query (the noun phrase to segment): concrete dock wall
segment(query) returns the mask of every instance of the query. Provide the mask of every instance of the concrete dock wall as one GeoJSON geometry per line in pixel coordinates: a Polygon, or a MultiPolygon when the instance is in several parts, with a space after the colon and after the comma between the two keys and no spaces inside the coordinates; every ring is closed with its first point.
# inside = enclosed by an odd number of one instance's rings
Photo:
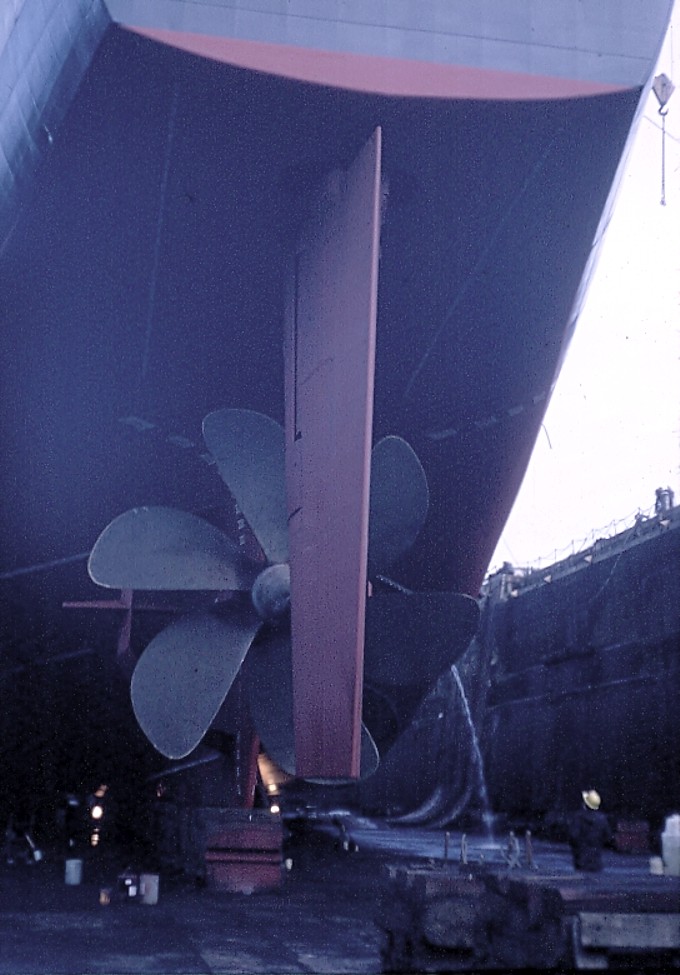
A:
{"type": "Polygon", "coordinates": [[[680,807],[680,508],[674,508],[669,514],[647,520],[617,538],[598,542],[590,549],[538,573],[515,572],[510,566],[490,581],[483,638],[492,663],[483,730],[486,773],[492,808],[512,814],[551,815],[577,807],[581,789],[594,787],[602,794],[604,807],[611,813],[645,818],[659,825],[664,816],[680,807]]]}

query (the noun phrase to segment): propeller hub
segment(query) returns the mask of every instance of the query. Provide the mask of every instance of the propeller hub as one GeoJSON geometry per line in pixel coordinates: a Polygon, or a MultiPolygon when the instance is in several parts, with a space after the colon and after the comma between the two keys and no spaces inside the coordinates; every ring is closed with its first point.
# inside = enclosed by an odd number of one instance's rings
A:
{"type": "Polygon", "coordinates": [[[288,564],[282,563],[269,566],[260,573],[253,586],[251,595],[253,604],[258,614],[263,620],[270,621],[283,616],[290,606],[290,569],[288,564]]]}

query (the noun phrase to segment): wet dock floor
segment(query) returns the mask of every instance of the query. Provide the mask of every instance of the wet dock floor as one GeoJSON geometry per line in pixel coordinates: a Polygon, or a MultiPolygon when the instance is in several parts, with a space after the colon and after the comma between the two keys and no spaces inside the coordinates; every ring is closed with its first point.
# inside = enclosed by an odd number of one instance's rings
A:
{"type": "MultiPolygon", "coordinates": [[[[385,921],[394,900],[395,875],[399,872],[460,871],[461,834],[390,828],[353,820],[342,834],[331,826],[298,838],[286,852],[293,862],[279,889],[247,895],[221,893],[161,874],[159,903],[152,906],[113,897],[109,905],[99,904],[101,887],[114,886],[119,871],[126,865],[113,859],[86,862],[80,886],[64,885],[64,864],[57,857],[35,864],[0,867],[0,973],[169,973],[354,973],[375,973],[385,970],[385,921]]],[[[468,838],[468,856],[473,865],[483,856],[486,870],[505,883],[552,886],[581,904],[599,905],[617,903],[624,909],[649,909],[662,898],[668,910],[680,911],[680,879],[649,875],[649,857],[606,852],[603,874],[588,876],[574,873],[566,846],[533,842],[535,868],[508,868],[499,845],[480,837],[468,838]]]]}

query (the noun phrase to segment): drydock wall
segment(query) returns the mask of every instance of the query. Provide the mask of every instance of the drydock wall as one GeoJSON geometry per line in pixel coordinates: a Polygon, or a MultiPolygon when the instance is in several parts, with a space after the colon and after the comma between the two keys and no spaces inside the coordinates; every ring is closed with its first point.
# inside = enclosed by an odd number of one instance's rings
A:
{"type": "Polygon", "coordinates": [[[658,825],[665,814],[680,809],[680,508],[676,508],[550,568],[533,575],[506,570],[491,580],[483,638],[490,657],[490,677],[483,731],[486,773],[492,808],[514,815],[549,816],[578,806],[581,788],[598,788],[608,812],[645,818],[658,825]]]}

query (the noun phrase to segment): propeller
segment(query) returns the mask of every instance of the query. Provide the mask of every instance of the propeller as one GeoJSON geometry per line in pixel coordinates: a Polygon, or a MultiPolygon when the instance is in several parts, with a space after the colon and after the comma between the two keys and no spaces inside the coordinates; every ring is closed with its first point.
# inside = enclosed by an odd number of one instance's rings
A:
{"type": "MultiPolygon", "coordinates": [[[[295,773],[293,721],[291,645],[289,631],[290,579],[285,481],[284,431],[279,424],[258,412],[226,409],[209,414],[203,422],[203,437],[221,476],[257,540],[267,561],[263,567],[247,557],[224,533],[200,517],[163,506],[135,508],[115,518],[101,534],[90,555],[87,569],[95,583],[112,589],[185,590],[221,593],[212,609],[183,616],[160,632],[142,652],[132,676],[131,697],[137,720],[152,744],[170,759],[183,759],[196,747],[210,727],[244,663],[249,679],[252,716],[266,752],[287,772],[295,773]]],[[[368,600],[365,663],[365,685],[394,702],[398,728],[403,727],[438,676],[460,655],[476,630],[475,601],[448,593],[412,593],[398,586],[398,591],[378,594],[368,600]]],[[[378,442],[372,451],[368,557],[369,577],[377,577],[413,545],[428,512],[428,490],[424,471],[411,447],[401,437],[389,436],[378,442]]],[[[378,750],[368,729],[362,726],[361,777],[371,774],[378,765],[378,750]]]]}

